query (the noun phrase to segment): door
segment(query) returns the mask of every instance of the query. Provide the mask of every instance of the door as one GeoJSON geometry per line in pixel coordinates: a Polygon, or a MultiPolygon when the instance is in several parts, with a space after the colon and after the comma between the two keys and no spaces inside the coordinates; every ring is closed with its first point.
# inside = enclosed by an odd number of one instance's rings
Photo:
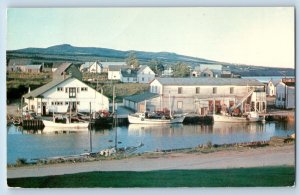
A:
{"type": "Polygon", "coordinates": [[[46,115],[46,104],[48,103],[43,102],[42,105],[42,115],[46,115]]]}

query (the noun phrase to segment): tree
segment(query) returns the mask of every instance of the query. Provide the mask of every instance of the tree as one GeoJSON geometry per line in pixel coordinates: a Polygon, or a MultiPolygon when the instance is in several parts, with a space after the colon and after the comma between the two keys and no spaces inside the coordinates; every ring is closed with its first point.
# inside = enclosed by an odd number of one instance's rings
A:
{"type": "Polygon", "coordinates": [[[132,67],[134,68],[138,68],[139,66],[139,62],[137,58],[136,57],[134,52],[130,52],[128,56],[125,60],[127,65],[132,67]]]}
{"type": "Polygon", "coordinates": [[[155,74],[159,75],[163,72],[161,71],[164,71],[164,67],[162,62],[154,59],[152,59],[149,63],[149,67],[155,72],[155,74]]]}
{"type": "Polygon", "coordinates": [[[190,75],[190,69],[188,65],[182,62],[178,62],[174,67],[174,71],[173,73],[174,77],[186,77],[190,75]]]}

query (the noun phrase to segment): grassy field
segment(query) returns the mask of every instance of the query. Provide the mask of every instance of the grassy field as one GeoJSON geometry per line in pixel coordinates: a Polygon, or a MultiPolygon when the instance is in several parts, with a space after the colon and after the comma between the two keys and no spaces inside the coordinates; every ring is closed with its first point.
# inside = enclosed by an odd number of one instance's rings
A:
{"type": "Polygon", "coordinates": [[[266,187],[271,186],[293,186],[295,181],[295,168],[287,166],[280,166],[278,167],[241,168],[233,169],[223,169],[201,170],[167,170],[159,171],[137,172],[128,171],[118,172],[96,172],[72,174],[68,175],[54,176],[40,177],[26,178],[8,179],[8,186],[12,187],[35,188],[62,188],[85,187],[228,187],[249,187],[262,186],[266,187]]]}

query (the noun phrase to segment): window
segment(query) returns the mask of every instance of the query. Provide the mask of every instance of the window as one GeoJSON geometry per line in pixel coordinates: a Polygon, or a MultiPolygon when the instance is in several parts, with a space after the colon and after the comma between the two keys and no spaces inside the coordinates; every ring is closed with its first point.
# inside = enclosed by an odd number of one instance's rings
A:
{"type": "Polygon", "coordinates": [[[217,92],[217,87],[213,87],[213,94],[216,94],[217,92]]]}
{"type": "Polygon", "coordinates": [[[77,93],[79,93],[80,89],[81,88],[77,87],[77,93]]]}
{"type": "Polygon", "coordinates": [[[63,91],[63,87],[57,87],[57,91],[63,91]]]}
{"type": "Polygon", "coordinates": [[[182,94],[182,87],[178,87],[178,94],[182,94]]]}
{"type": "Polygon", "coordinates": [[[65,93],[68,93],[68,89],[69,88],[65,87],[65,93]]]}
{"type": "Polygon", "coordinates": [[[233,94],[234,92],[234,87],[230,87],[230,94],[233,94]]]}
{"type": "Polygon", "coordinates": [[[51,105],[54,105],[54,102],[51,102],[51,105]]]}
{"type": "Polygon", "coordinates": [[[76,96],[76,88],[72,87],[74,88],[69,88],[69,98],[75,98],[76,96]]]}
{"type": "Polygon", "coordinates": [[[144,77],[142,77],[142,81],[144,81],[144,77]]]}
{"type": "Polygon", "coordinates": [[[70,102],[65,102],[65,105],[68,105],[69,103],[70,102]]]}
{"type": "Polygon", "coordinates": [[[196,87],[196,94],[199,94],[200,92],[200,87],[196,87]]]}
{"type": "Polygon", "coordinates": [[[81,102],[77,101],[77,105],[80,105],[80,103],[81,102]]]}
{"type": "Polygon", "coordinates": [[[183,105],[183,102],[182,101],[178,101],[177,104],[177,109],[182,109],[183,105]]]}
{"type": "Polygon", "coordinates": [[[81,87],[81,91],[87,91],[89,89],[86,87],[81,87]]]}

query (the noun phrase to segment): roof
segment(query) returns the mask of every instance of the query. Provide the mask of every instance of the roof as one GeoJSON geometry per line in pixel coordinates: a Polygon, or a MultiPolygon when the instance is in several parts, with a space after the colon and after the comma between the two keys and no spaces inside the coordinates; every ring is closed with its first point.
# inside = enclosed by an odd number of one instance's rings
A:
{"type": "Polygon", "coordinates": [[[121,69],[127,67],[124,65],[109,65],[108,68],[109,71],[120,71],[121,69]]]}
{"type": "Polygon", "coordinates": [[[124,65],[122,66],[127,65],[126,62],[101,62],[99,63],[103,65],[103,67],[107,67],[111,65],[112,66],[119,66],[124,65]]]}
{"type": "Polygon", "coordinates": [[[122,68],[121,71],[121,75],[124,77],[137,77],[137,75],[138,71],[136,69],[126,68],[122,68]]]}
{"type": "Polygon", "coordinates": [[[224,78],[204,77],[200,77],[196,78],[192,77],[194,78],[157,78],[155,79],[163,85],[180,85],[178,86],[187,85],[233,85],[244,86],[248,85],[257,86],[264,86],[264,84],[260,82],[255,79],[251,79],[233,78],[224,78]]]}
{"type": "Polygon", "coordinates": [[[40,69],[42,65],[27,65],[23,67],[27,68],[25,69],[40,69]]]}
{"type": "Polygon", "coordinates": [[[85,69],[90,67],[91,66],[96,63],[97,64],[99,63],[96,62],[85,62],[85,63],[81,65],[81,69],[85,69]]]}
{"type": "MultiPolygon", "coordinates": [[[[145,65],[141,65],[138,71],[138,75],[139,74],[149,66],[145,65]]],[[[153,72],[151,69],[151,68],[149,69],[153,72]]]]}
{"type": "Polygon", "coordinates": [[[159,94],[147,92],[144,93],[135,95],[124,97],[125,100],[127,100],[135,102],[140,102],[151,99],[157,97],[159,97],[159,94]]]}
{"type": "Polygon", "coordinates": [[[55,70],[54,74],[61,75],[62,71],[63,72],[73,64],[71,63],[63,63],[55,70]]]}
{"type": "Polygon", "coordinates": [[[32,60],[28,59],[10,59],[8,65],[8,66],[21,65],[27,65],[32,63],[32,60]]]}
{"type": "Polygon", "coordinates": [[[33,98],[37,97],[45,92],[59,84],[64,81],[72,77],[68,77],[67,79],[56,79],[36,89],[32,91],[31,92],[24,95],[24,98],[28,98],[32,97],[33,98]]]}
{"type": "Polygon", "coordinates": [[[57,68],[62,64],[64,63],[62,62],[53,62],[52,64],[52,68],[57,68]]]}

